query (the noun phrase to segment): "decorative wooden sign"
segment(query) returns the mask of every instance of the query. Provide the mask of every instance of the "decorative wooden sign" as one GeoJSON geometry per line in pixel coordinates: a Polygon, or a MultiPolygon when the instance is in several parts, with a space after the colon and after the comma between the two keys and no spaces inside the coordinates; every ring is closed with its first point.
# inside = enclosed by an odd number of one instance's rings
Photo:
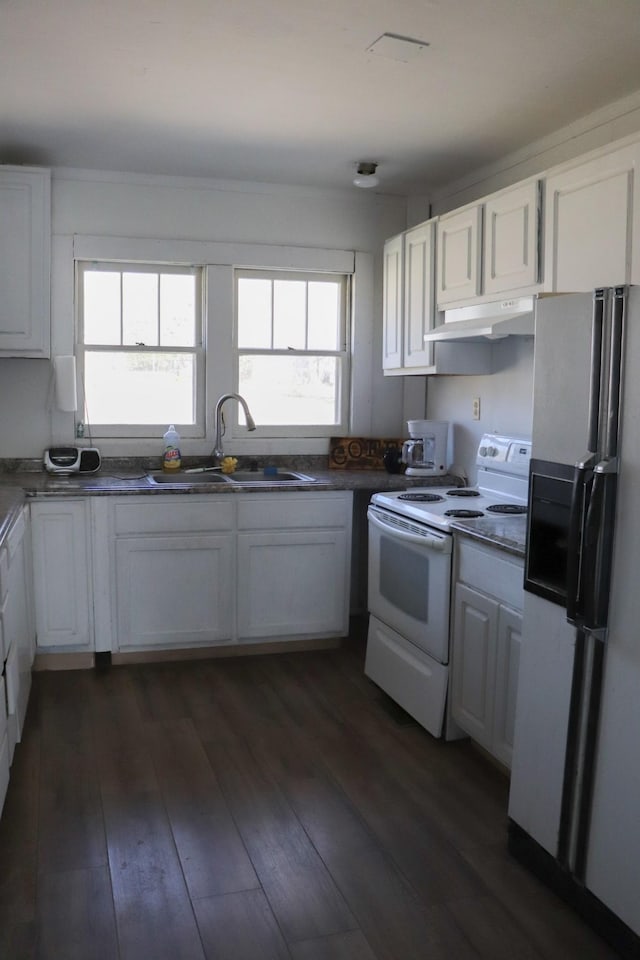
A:
{"type": "Polygon", "coordinates": [[[384,469],[383,457],[386,450],[391,449],[397,450],[400,455],[403,439],[393,438],[389,439],[344,437],[330,438],[329,461],[329,467],[336,469],[369,470],[380,470],[384,469]]]}

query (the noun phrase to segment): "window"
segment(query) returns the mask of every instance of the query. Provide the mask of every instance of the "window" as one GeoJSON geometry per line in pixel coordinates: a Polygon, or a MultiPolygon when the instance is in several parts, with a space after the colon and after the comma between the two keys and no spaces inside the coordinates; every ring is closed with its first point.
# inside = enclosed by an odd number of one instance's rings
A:
{"type": "Polygon", "coordinates": [[[158,265],[80,262],[77,267],[79,320],[78,329],[78,362],[85,415],[93,436],[159,436],[168,423],[174,423],[185,436],[204,436],[204,357],[201,310],[202,271],[198,268],[158,265]]]}
{"type": "Polygon", "coordinates": [[[349,278],[345,275],[297,273],[249,270],[236,270],[236,360],[237,390],[246,399],[261,434],[267,436],[328,436],[347,432],[349,386],[348,323],[349,278]]]}

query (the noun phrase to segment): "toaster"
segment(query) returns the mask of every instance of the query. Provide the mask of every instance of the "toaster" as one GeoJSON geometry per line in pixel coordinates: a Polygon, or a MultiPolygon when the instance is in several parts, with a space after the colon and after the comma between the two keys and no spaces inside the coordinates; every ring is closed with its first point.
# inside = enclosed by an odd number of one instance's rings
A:
{"type": "Polygon", "coordinates": [[[45,450],[43,460],[45,469],[48,473],[67,475],[78,473],[93,473],[99,470],[101,463],[101,458],[98,449],[93,447],[57,446],[45,450]]]}

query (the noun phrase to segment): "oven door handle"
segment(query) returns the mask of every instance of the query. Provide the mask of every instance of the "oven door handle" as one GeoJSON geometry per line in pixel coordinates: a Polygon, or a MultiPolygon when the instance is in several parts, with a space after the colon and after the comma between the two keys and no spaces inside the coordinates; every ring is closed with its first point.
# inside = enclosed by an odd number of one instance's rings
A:
{"type": "Polygon", "coordinates": [[[385,532],[391,534],[397,539],[414,544],[443,553],[451,553],[451,537],[446,534],[440,536],[431,532],[424,534],[414,534],[409,531],[404,530],[392,524],[385,522],[384,517],[370,509],[368,511],[368,518],[372,525],[385,532]]]}

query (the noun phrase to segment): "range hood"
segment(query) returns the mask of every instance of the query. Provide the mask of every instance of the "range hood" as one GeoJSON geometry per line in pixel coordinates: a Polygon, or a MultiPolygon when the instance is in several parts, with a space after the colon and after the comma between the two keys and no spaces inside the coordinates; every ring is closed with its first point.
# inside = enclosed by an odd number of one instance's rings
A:
{"type": "Polygon", "coordinates": [[[426,342],[435,342],[457,340],[498,339],[511,335],[534,335],[534,314],[535,296],[528,296],[501,301],[480,303],[476,305],[451,309],[444,312],[444,322],[423,336],[426,342]]]}

